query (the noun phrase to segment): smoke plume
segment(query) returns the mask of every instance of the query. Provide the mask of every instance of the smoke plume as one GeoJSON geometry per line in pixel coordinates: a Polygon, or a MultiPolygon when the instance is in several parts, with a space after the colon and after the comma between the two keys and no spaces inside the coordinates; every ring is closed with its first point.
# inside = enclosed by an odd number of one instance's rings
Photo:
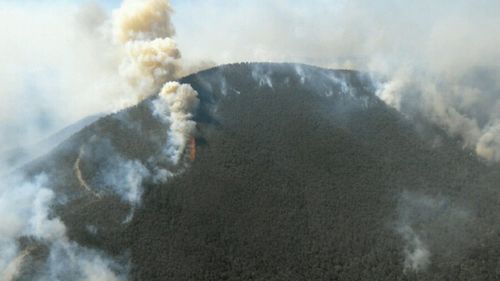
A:
{"type": "Polygon", "coordinates": [[[170,126],[167,135],[167,145],[165,152],[174,164],[178,163],[189,141],[194,134],[196,129],[196,123],[192,120],[193,114],[199,103],[198,94],[189,84],[180,84],[176,82],[169,82],[163,86],[158,99],[153,102],[153,110],[155,115],[159,117],[170,126]]]}
{"type": "Polygon", "coordinates": [[[374,74],[374,83],[379,85],[379,97],[409,117],[416,113],[448,131],[449,135],[463,139],[465,147],[474,151],[482,158],[492,161],[500,161],[500,143],[499,139],[500,69],[497,63],[500,57],[498,48],[499,38],[493,35],[500,33],[500,20],[495,13],[500,7],[499,2],[487,0],[479,4],[466,1],[421,1],[414,3],[389,0],[375,2],[366,0],[344,1],[267,1],[263,0],[234,2],[219,0],[208,0],[201,3],[197,1],[183,1],[176,6],[176,13],[173,19],[177,24],[179,46],[186,57],[207,59],[222,63],[241,61],[302,62],[328,67],[355,69],[374,74]],[[184,21],[185,18],[203,18],[203,21],[184,21]]]}
{"type": "Polygon", "coordinates": [[[398,230],[405,242],[405,246],[404,253],[405,254],[404,269],[406,271],[413,271],[417,272],[421,271],[426,270],[430,263],[430,253],[426,245],[422,241],[419,236],[415,233],[411,227],[404,227],[398,230]]]}
{"type": "Polygon", "coordinates": [[[175,41],[170,38],[174,35],[174,28],[171,23],[170,17],[172,10],[168,1],[160,0],[149,0],[145,1],[137,0],[125,0],[120,7],[113,15],[113,36],[115,43],[124,48],[124,57],[120,66],[120,74],[125,78],[127,83],[137,92],[140,98],[143,98],[151,95],[158,91],[165,82],[175,79],[180,67],[178,63],[180,56],[180,52],[177,47],[175,41]]]}
{"type": "Polygon", "coordinates": [[[404,269],[407,273],[411,271],[416,272],[425,271],[432,263],[435,260],[442,264],[453,264],[460,260],[463,250],[473,246],[474,240],[470,238],[477,234],[471,223],[476,219],[468,209],[461,207],[461,203],[442,196],[433,196],[420,193],[406,191],[401,194],[399,201],[398,215],[399,215],[395,230],[401,237],[404,243],[404,269]]]}
{"type": "Polygon", "coordinates": [[[87,143],[80,148],[79,156],[74,165],[75,176],[85,192],[92,195],[97,199],[101,199],[104,195],[115,194],[119,196],[122,201],[129,203],[135,206],[139,204],[142,196],[142,184],[143,180],[149,177],[149,171],[139,160],[133,159],[129,159],[118,152],[112,144],[109,139],[101,138],[93,136],[87,143]],[[82,163],[89,167],[98,171],[96,174],[91,177],[85,178],[85,175],[81,168],[82,163]]]}
{"type": "MultiPolygon", "coordinates": [[[[500,8],[497,1],[461,2],[447,0],[438,2],[426,0],[413,3],[389,0],[380,2],[363,0],[331,2],[326,0],[268,1],[177,1],[176,16],[167,0],[125,0],[113,14],[98,5],[90,4],[82,7],[64,2],[58,6],[46,3],[0,1],[0,25],[9,27],[1,32],[5,43],[0,45],[0,119],[1,151],[13,146],[31,144],[62,127],[93,113],[115,111],[159,93],[153,104],[153,113],[168,125],[165,155],[174,164],[179,164],[196,127],[193,116],[199,101],[196,93],[190,86],[167,82],[177,78],[190,69],[182,64],[180,51],[191,60],[224,63],[243,61],[272,61],[301,62],[330,67],[356,69],[372,73],[379,97],[408,116],[417,114],[445,129],[452,136],[461,138],[465,147],[488,161],[500,161],[500,55],[499,44],[500,22],[497,12],[500,8]],[[174,42],[175,31],[172,22],[176,22],[179,35],[174,42]]],[[[82,247],[69,240],[63,223],[50,212],[54,197],[48,180],[42,175],[34,180],[18,178],[14,180],[1,179],[0,187],[0,271],[6,281],[20,275],[27,263],[30,250],[18,242],[25,237],[34,238],[36,247],[48,247],[49,255],[43,280],[57,280],[57,275],[73,281],[77,275],[85,279],[120,280],[123,271],[101,253],[82,247]]],[[[470,217],[458,208],[446,208],[446,201],[417,196],[403,196],[400,233],[406,244],[406,268],[423,271],[451,242],[462,243],[462,237],[445,235],[460,233],[446,230],[459,228],[470,217]]],[[[75,174],[86,191],[113,193],[132,205],[140,203],[143,181],[150,178],[164,180],[174,173],[158,166],[155,159],[146,164],[119,154],[113,159],[124,165],[105,162],[107,177],[99,177],[92,183],[80,166],[88,161],[85,149],[75,164],[75,174]],[[100,182],[104,190],[95,190],[100,182]]],[[[262,87],[273,87],[272,74],[256,69],[252,74],[262,87]]],[[[297,74],[305,81],[315,81],[317,77],[305,77],[297,67],[297,74]]],[[[231,90],[221,81],[224,92],[231,90]]]]}
{"type": "Polygon", "coordinates": [[[54,192],[46,187],[51,184],[47,177],[42,174],[31,180],[15,177],[4,178],[0,184],[0,209],[2,213],[0,220],[0,277],[4,280],[16,280],[23,277],[27,273],[34,269],[38,272],[34,279],[39,280],[122,280],[126,270],[117,265],[99,253],[92,250],[86,249],[69,240],[66,235],[66,228],[60,219],[52,214],[50,207],[54,202],[54,192]],[[31,268],[35,263],[29,263],[31,253],[47,247],[48,251],[47,263],[38,263],[41,268],[31,268]],[[19,242],[23,239],[31,241],[27,244],[19,242]]]}
{"type": "Polygon", "coordinates": [[[3,33],[5,41],[0,52],[0,92],[2,96],[0,128],[6,147],[36,139],[89,114],[119,109],[158,92],[165,82],[192,70],[184,65],[184,61],[212,61],[218,64],[242,61],[272,61],[301,62],[329,67],[356,69],[375,74],[381,98],[406,114],[418,113],[448,131],[450,135],[463,139],[465,146],[489,161],[499,161],[500,142],[498,136],[500,100],[498,96],[500,72],[497,62],[500,56],[497,46],[500,22],[494,12],[500,8],[498,2],[486,0],[479,4],[451,1],[407,3],[390,0],[375,3],[363,0],[333,2],[324,0],[306,1],[233,1],[216,0],[175,2],[175,15],[168,1],[154,0],[126,0],[112,15],[98,5],[88,4],[83,8],[65,3],[54,7],[46,3],[17,5],[10,2],[0,2],[1,24],[13,27],[3,33]],[[172,39],[177,28],[177,45],[172,39]],[[185,58],[181,60],[179,49],[185,58]]]}
{"type": "Polygon", "coordinates": [[[0,1],[0,24],[12,27],[2,34],[5,42],[0,48],[0,95],[3,101],[0,107],[0,132],[3,136],[0,153],[10,148],[31,145],[62,128],[92,114],[113,112],[135,104],[144,98],[158,93],[165,82],[175,79],[189,71],[195,71],[198,67],[191,65],[181,66],[179,49],[173,38],[175,32],[171,20],[172,9],[168,0],[126,0],[113,13],[95,2],[79,5],[68,2],[49,3],[45,1],[21,3],[0,1]]]}
{"type": "MultiPolygon", "coordinates": [[[[42,126],[36,125],[36,132],[29,131],[2,141],[3,148],[17,142],[22,137],[38,138],[61,124],[57,119],[67,118],[72,109],[70,101],[73,95],[79,99],[77,118],[98,111],[117,110],[157,93],[158,115],[167,125],[165,156],[177,165],[195,131],[196,123],[191,120],[198,103],[197,93],[189,86],[167,81],[178,78],[181,68],[179,63],[180,53],[173,38],[174,30],[170,17],[172,10],[168,1],[156,0],[126,0],[111,16],[98,5],[90,4],[82,8],[70,7],[71,17],[64,11],[58,11],[62,16],[53,20],[44,17],[34,20],[19,7],[6,3],[0,3],[13,13],[2,13],[5,17],[30,23],[34,26],[45,21],[53,22],[53,28],[59,29],[51,45],[42,45],[42,49],[54,47],[72,51],[71,60],[58,63],[57,51],[53,57],[42,58],[24,57],[29,64],[1,57],[3,63],[10,67],[20,63],[24,68],[32,64],[48,65],[39,73],[55,74],[55,80],[44,81],[38,74],[25,79],[34,86],[28,89],[15,89],[22,82],[0,83],[0,93],[11,99],[23,98],[19,92],[28,91],[35,97],[48,95],[44,101],[48,106],[42,112],[48,116],[46,121],[41,114],[35,115],[28,122],[43,122],[42,126]],[[65,85],[59,89],[37,85],[43,81],[53,85],[65,85]],[[75,41],[66,32],[65,28],[75,32],[79,40],[75,41]],[[53,96],[53,92],[59,94],[64,91],[65,96],[53,96]],[[64,107],[68,112],[57,110],[64,107]]],[[[32,180],[16,174],[0,181],[0,276],[2,280],[15,280],[33,272],[35,280],[125,280],[127,273],[126,266],[118,264],[104,254],[81,246],[67,238],[65,225],[52,211],[52,206],[65,203],[55,202],[55,194],[51,187],[52,183],[46,175],[40,175],[32,180]],[[32,259],[43,259],[44,263],[36,262],[32,259]],[[35,263],[42,268],[31,268],[35,263]],[[32,252],[44,252],[41,256],[32,252]]],[[[101,200],[104,195],[113,195],[130,204],[132,213],[123,220],[129,223],[135,207],[141,202],[143,180],[165,180],[174,173],[157,166],[160,160],[151,158],[147,164],[135,159],[129,159],[117,151],[109,141],[95,137],[80,147],[79,155],[73,166],[74,176],[82,188],[82,194],[91,194],[94,200],[101,200]],[[91,176],[84,169],[90,166],[97,169],[98,173],[91,176]]],[[[10,110],[8,103],[1,117],[2,125],[16,126],[16,118],[25,116],[23,112],[10,110]]],[[[29,100],[28,107],[23,109],[28,115],[39,107],[37,100],[29,100]]],[[[34,5],[36,13],[51,14],[41,6],[34,5]]],[[[2,134],[9,135],[10,127],[0,127],[2,134]]],[[[0,74],[6,69],[0,67],[0,74]]]]}

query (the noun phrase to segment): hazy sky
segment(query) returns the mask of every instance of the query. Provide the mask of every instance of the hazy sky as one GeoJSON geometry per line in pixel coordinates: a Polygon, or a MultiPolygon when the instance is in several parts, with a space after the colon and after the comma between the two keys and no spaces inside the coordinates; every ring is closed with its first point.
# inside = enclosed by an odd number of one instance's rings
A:
{"type": "MultiPolygon", "coordinates": [[[[447,118],[449,102],[453,102],[456,115],[465,118],[472,128],[470,142],[475,143],[487,129],[500,120],[498,90],[500,86],[498,71],[500,58],[500,19],[497,14],[500,9],[500,1],[488,0],[469,1],[463,0],[382,1],[352,0],[171,0],[175,12],[171,19],[176,30],[174,40],[178,43],[183,59],[194,62],[207,61],[217,64],[246,61],[277,61],[300,62],[330,67],[352,68],[382,74],[397,81],[384,96],[397,106],[400,97],[395,93],[410,81],[417,81],[429,95],[429,104],[439,104],[437,119],[447,118]],[[488,70],[491,76],[488,84],[481,80],[480,87],[472,74],[480,70],[488,70]]],[[[109,58],[115,52],[96,37],[91,25],[107,17],[83,0],[0,0],[0,24],[3,28],[0,45],[0,133],[3,137],[2,143],[16,144],[27,135],[32,139],[93,113],[110,109],[110,105],[120,101],[120,93],[112,90],[117,79],[116,63],[109,58]],[[88,30],[82,30],[81,20],[88,30]]],[[[121,1],[94,0],[109,14],[121,1]]],[[[461,131],[463,119],[450,126],[455,131],[461,131]]]]}
{"type": "MultiPolygon", "coordinates": [[[[14,147],[29,145],[39,148],[36,144],[53,133],[90,115],[111,112],[136,104],[143,98],[161,92],[170,106],[167,110],[172,127],[189,129],[169,131],[169,145],[174,145],[174,160],[192,135],[195,124],[187,120],[197,101],[196,94],[187,86],[180,87],[168,82],[202,67],[238,62],[299,62],[327,67],[356,69],[372,75],[376,96],[404,114],[418,112],[448,132],[450,136],[462,138],[464,147],[475,151],[486,160],[500,162],[500,23],[500,0],[417,0],[170,0],[175,11],[172,16],[166,4],[160,0],[138,3],[128,0],[118,13],[111,12],[120,6],[120,0],[0,0],[0,172],[3,152],[14,147]],[[174,107],[187,111],[175,112],[174,107]]],[[[28,196],[24,206],[11,206],[15,210],[30,210],[33,200],[28,196]]],[[[273,79],[266,73],[251,75],[255,79],[273,79]]],[[[419,239],[410,229],[407,240],[419,239]]],[[[17,196],[7,195],[7,208],[11,209],[10,199],[17,196]]],[[[41,184],[25,189],[30,193],[41,184]]]]}

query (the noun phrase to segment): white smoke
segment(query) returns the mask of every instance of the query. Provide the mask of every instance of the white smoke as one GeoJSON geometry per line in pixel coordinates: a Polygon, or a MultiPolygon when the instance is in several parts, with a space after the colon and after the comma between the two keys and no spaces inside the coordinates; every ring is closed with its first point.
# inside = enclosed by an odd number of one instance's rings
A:
{"type": "Polygon", "coordinates": [[[149,177],[149,172],[143,164],[136,160],[132,161],[118,158],[114,164],[110,167],[107,167],[111,170],[104,170],[105,176],[104,183],[113,187],[116,193],[120,194],[123,200],[132,204],[135,205],[139,204],[142,196],[142,185],[144,178],[149,177]]]}
{"type": "Polygon", "coordinates": [[[251,74],[253,79],[257,82],[260,87],[264,87],[265,86],[269,88],[273,89],[272,77],[272,73],[268,70],[263,69],[260,65],[253,65],[252,68],[251,74]]]}
{"type": "Polygon", "coordinates": [[[97,5],[88,5],[82,9],[70,4],[51,5],[30,3],[21,5],[6,1],[0,2],[0,24],[11,27],[2,34],[5,42],[0,49],[0,93],[4,102],[0,105],[0,130],[8,146],[39,138],[65,124],[97,111],[107,111],[133,104],[145,97],[157,93],[166,81],[187,72],[182,69],[179,48],[189,60],[212,61],[223,63],[242,61],[275,61],[302,62],[331,67],[351,68],[377,73],[388,81],[380,90],[381,98],[406,113],[410,104],[455,136],[463,138],[466,146],[474,150],[485,159],[497,162],[499,149],[497,133],[500,101],[498,96],[500,72],[497,62],[500,56],[497,37],[490,35],[499,33],[499,20],[494,12],[500,7],[496,1],[487,0],[478,5],[472,2],[440,1],[423,1],[408,3],[389,0],[378,2],[363,0],[333,2],[324,0],[306,1],[232,1],[216,0],[175,2],[176,15],[167,0],[128,0],[112,15],[97,5]],[[172,22],[176,22],[178,48],[173,40],[174,30],[172,22]]]}
{"type": "Polygon", "coordinates": [[[161,0],[124,0],[119,9],[115,11],[113,16],[115,40],[122,43],[132,42],[136,40],[141,40],[150,41],[159,38],[165,38],[173,36],[176,33],[170,19],[172,11],[169,1],[161,0]]]}
{"type": "Polygon", "coordinates": [[[477,142],[476,146],[476,150],[477,154],[489,160],[496,161],[500,161],[500,120],[495,119],[482,130],[482,133],[477,142]]]}
{"type": "Polygon", "coordinates": [[[170,126],[167,135],[167,146],[164,151],[174,164],[177,164],[186,148],[186,145],[191,137],[193,137],[196,129],[196,122],[192,120],[193,115],[199,104],[198,94],[189,84],[180,84],[177,82],[169,82],[164,85],[157,99],[153,103],[153,113],[170,126]]]}
{"type": "Polygon", "coordinates": [[[387,103],[405,113],[418,112],[432,122],[443,128],[453,137],[460,137],[463,141],[464,146],[476,151],[479,156],[490,161],[499,161],[500,147],[498,140],[500,138],[498,128],[500,124],[496,115],[496,103],[500,101],[493,100],[492,106],[486,104],[491,101],[494,89],[481,90],[455,81],[432,81],[433,78],[422,78],[415,74],[412,78],[399,76],[395,76],[388,82],[382,85],[378,93],[379,97],[387,103]]]}
{"type": "Polygon", "coordinates": [[[395,230],[401,237],[404,243],[403,249],[404,259],[404,272],[421,272],[426,270],[431,264],[433,259],[438,259],[445,260],[447,264],[453,264],[456,260],[460,260],[463,250],[473,246],[475,240],[470,238],[477,234],[474,228],[470,228],[475,219],[472,213],[458,202],[454,202],[442,196],[437,196],[427,195],[417,192],[411,192],[407,191],[402,193],[399,201],[398,214],[398,220],[396,223],[395,230]]]}
{"type": "Polygon", "coordinates": [[[50,134],[87,116],[120,108],[121,99],[124,95],[120,87],[120,78],[117,71],[118,60],[102,34],[95,26],[103,24],[99,10],[90,6],[80,9],[75,5],[68,4],[54,5],[34,2],[0,1],[0,25],[10,27],[2,32],[2,43],[0,47],[0,97],[3,101],[0,105],[0,133],[2,137],[0,151],[16,146],[37,143],[50,134]],[[90,14],[95,17],[89,19],[90,14]]]}
{"type": "Polygon", "coordinates": [[[49,252],[49,260],[43,267],[37,271],[36,280],[122,280],[126,271],[114,272],[111,267],[112,262],[100,254],[91,250],[83,248],[68,240],[66,236],[66,227],[59,218],[53,216],[50,210],[55,194],[46,187],[49,183],[46,175],[38,175],[32,181],[20,178],[11,178],[2,180],[0,184],[0,210],[2,214],[0,218],[0,280],[17,280],[27,268],[26,259],[35,248],[48,246],[49,252]],[[34,240],[34,245],[23,249],[18,240],[22,238],[29,238],[34,240]],[[96,275],[108,279],[95,279],[96,275]]]}
{"type": "MultiPolygon", "coordinates": [[[[2,140],[3,147],[16,143],[22,138],[36,139],[61,125],[64,119],[79,118],[94,112],[120,109],[161,91],[160,99],[164,103],[169,124],[167,147],[165,151],[175,164],[179,162],[188,140],[194,133],[196,123],[190,119],[198,103],[197,94],[191,87],[174,83],[164,84],[181,73],[179,63],[180,53],[173,38],[174,30],[170,20],[171,8],[168,1],[156,0],[135,1],[127,0],[111,16],[97,5],[90,4],[81,9],[71,5],[61,4],[60,10],[52,11],[42,5],[30,4],[26,7],[0,2],[0,14],[5,26],[21,26],[40,34],[36,41],[21,32],[9,34],[14,42],[19,36],[23,45],[37,46],[41,50],[29,48],[25,50],[9,46],[0,46],[0,74],[5,74],[6,83],[0,79],[0,94],[8,101],[27,101],[21,112],[15,103],[2,103],[1,134],[10,137],[2,140]],[[30,127],[24,134],[9,136],[13,128],[30,127]],[[18,67],[33,69],[38,72],[26,78],[21,75],[26,71],[18,67]],[[26,116],[38,110],[47,116],[35,112],[26,125],[26,116]],[[22,89],[25,83],[33,84],[32,88],[22,89]],[[48,34],[53,34],[46,43],[43,39],[48,34]],[[31,129],[30,122],[41,123],[31,129]]],[[[49,188],[50,182],[46,176],[41,175],[33,181],[21,177],[15,180],[1,179],[0,189],[0,279],[5,280],[14,280],[21,277],[37,257],[31,254],[34,248],[47,247],[49,253],[41,267],[33,270],[36,280],[125,280],[127,273],[126,268],[117,264],[103,254],[70,241],[66,235],[66,227],[61,220],[52,213],[51,207],[56,205],[54,192],[49,188]],[[32,239],[34,246],[24,246],[19,241],[26,238],[32,239]]],[[[85,192],[93,193],[95,200],[101,200],[103,194],[114,194],[132,205],[132,212],[124,221],[129,221],[142,196],[143,180],[161,178],[162,182],[174,173],[152,166],[153,173],[138,160],[129,160],[102,142],[91,142],[82,147],[73,168],[75,176],[85,192]],[[104,161],[99,161],[102,168],[97,177],[89,178],[82,167],[104,157],[104,161]],[[103,152],[98,158],[96,152],[103,152]]]]}
{"type": "Polygon", "coordinates": [[[426,270],[430,263],[430,259],[431,255],[427,247],[413,230],[411,227],[407,226],[399,229],[399,232],[403,238],[405,242],[405,247],[404,252],[405,256],[404,265],[404,271],[413,271],[417,272],[426,270]]]}
{"type": "MultiPolygon", "coordinates": [[[[500,149],[498,138],[500,99],[500,68],[498,64],[500,57],[499,38],[492,35],[500,33],[500,19],[494,11],[500,10],[499,1],[488,0],[478,3],[467,1],[432,1],[428,0],[413,2],[388,0],[380,1],[356,0],[352,1],[300,0],[267,1],[263,0],[246,1],[207,0],[202,2],[196,1],[183,1],[176,4],[176,13],[173,19],[177,24],[179,46],[185,57],[209,59],[219,63],[246,61],[301,62],[328,67],[354,69],[374,73],[379,77],[385,77],[386,83],[380,84],[379,94],[383,100],[407,114],[417,112],[448,131],[450,135],[462,138],[466,147],[476,151],[479,156],[492,161],[498,161],[500,149]],[[202,21],[183,20],[202,17],[202,21]]],[[[266,79],[260,83],[266,85],[266,79]]]]}
{"type": "Polygon", "coordinates": [[[52,243],[50,247],[50,253],[44,269],[39,272],[41,276],[37,276],[38,280],[48,281],[55,280],[59,280],[104,281],[118,281],[127,280],[127,270],[114,262],[110,259],[105,257],[99,252],[81,247],[75,243],[59,240],[52,243]]]}
{"type": "MultiPolygon", "coordinates": [[[[0,106],[0,132],[3,137],[0,152],[9,148],[35,143],[61,128],[92,114],[116,111],[135,104],[146,97],[158,93],[164,83],[186,73],[181,67],[180,52],[172,38],[175,32],[170,18],[172,10],[168,0],[127,0],[115,11],[111,13],[94,2],[82,5],[65,2],[50,3],[45,1],[21,3],[0,0],[0,25],[11,27],[2,33],[4,43],[0,48],[0,96],[3,102],[0,106]]],[[[190,65],[189,70],[197,68],[190,65]]]]}
{"type": "Polygon", "coordinates": [[[74,170],[75,176],[86,193],[90,193],[97,199],[102,199],[103,195],[107,195],[114,194],[119,196],[121,200],[134,206],[140,205],[142,193],[142,185],[144,180],[151,176],[149,171],[138,159],[129,159],[118,152],[109,139],[101,138],[94,136],[80,148],[79,155],[74,165],[74,170]],[[93,168],[98,170],[98,173],[93,176],[87,178],[81,167],[82,163],[93,168]]]}

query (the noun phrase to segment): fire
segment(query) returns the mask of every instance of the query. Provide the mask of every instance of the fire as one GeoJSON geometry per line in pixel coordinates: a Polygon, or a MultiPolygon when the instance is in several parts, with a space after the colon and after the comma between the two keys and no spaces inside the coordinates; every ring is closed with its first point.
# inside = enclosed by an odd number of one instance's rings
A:
{"type": "Polygon", "coordinates": [[[192,137],[190,140],[190,160],[193,161],[196,159],[196,141],[195,137],[192,137]]]}

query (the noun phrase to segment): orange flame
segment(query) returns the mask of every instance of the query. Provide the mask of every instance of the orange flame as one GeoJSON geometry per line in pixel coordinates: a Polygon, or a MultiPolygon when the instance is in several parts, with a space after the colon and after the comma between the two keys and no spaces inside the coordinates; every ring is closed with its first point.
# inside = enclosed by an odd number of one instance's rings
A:
{"type": "Polygon", "coordinates": [[[196,141],[195,137],[192,137],[190,141],[190,160],[193,161],[196,159],[196,141]]]}

